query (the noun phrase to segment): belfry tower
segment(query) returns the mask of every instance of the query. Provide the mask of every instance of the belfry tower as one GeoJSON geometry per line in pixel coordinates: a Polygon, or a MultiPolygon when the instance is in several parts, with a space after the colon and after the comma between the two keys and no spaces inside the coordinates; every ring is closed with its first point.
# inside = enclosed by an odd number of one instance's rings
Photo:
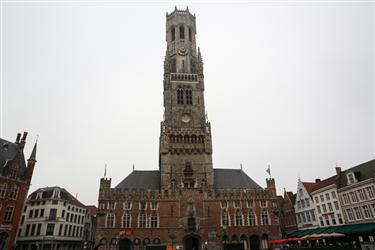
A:
{"type": "Polygon", "coordinates": [[[161,177],[161,189],[172,190],[180,188],[212,188],[214,184],[212,157],[211,126],[206,118],[204,100],[204,83],[203,64],[200,52],[196,47],[196,27],[195,16],[190,13],[188,9],[178,11],[176,7],[173,12],[166,15],[166,33],[167,49],[164,64],[164,119],[161,123],[160,145],[159,156],[159,165],[161,177]]]}

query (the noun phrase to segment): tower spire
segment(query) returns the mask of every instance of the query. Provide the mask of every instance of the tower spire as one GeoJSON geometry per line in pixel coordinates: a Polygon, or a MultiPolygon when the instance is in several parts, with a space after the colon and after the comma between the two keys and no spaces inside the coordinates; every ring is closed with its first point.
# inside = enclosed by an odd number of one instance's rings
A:
{"type": "Polygon", "coordinates": [[[36,162],[36,156],[37,146],[38,138],[37,138],[35,143],[31,154],[29,159],[28,160],[28,161],[32,161],[36,162]]]}
{"type": "Polygon", "coordinates": [[[105,178],[106,178],[107,166],[107,164],[105,164],[104,177],[105,178]]]}

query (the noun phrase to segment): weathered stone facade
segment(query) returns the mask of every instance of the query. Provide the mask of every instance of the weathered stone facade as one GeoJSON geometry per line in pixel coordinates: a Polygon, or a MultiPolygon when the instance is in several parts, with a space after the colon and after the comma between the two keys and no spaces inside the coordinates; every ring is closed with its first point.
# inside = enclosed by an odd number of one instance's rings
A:
{"type": "Polygon", "coordinates": [[[167,49],[164,67],[164,119],[161,123],[159,169],[154,171],[134,171],[115,187],[111,187],[111,179],[105,177],[100,180],[97,239],[106,244],[107,249],[140,249],[148,245],[167,245],[182,249],[220,249],[226,244],[250,247],[255,250],[268,248],[267,239],[280,237],[276,191],[274,179],[268,179],[266,188],[262,188],[256,183],[241,169],[214,169],[212,159],[212,147],[211,126],[205,116],[203,63],[200,51],[196,47],[196,30],[195,15],[190,14],[189,10],[175,10],[166,16],[166,33],[167,49]]]}

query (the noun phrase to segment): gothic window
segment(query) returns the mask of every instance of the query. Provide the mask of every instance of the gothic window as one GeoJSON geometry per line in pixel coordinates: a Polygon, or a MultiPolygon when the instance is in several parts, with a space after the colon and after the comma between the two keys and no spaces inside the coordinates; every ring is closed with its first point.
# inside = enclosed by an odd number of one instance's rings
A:
{"type": "Polygon", "coordinates": [[[150,217],[150,227],[153,228],[157,228],[158,226],[158,218],[157,214],[152,214],[150,217]]]}
{"type": "Polygon", "coordinates": [[[189,33],[189,40],[191,43],[192,39],[192,34],[191,29],[190,27],[188,31],[189,33]]]}
{"type": "Polygon", "coordinates": [[[237,210],[235,216],[236,222],[236,226],[243,226],[243,219],[242,214],[240,210],[237,210]]]}
{"type": "Polygon", "coordinates": [[[221,222],[222,226],[229,226],[229,217],[228,212],[223,212],[221,216],[221,222]]]}
{"type": "Polygon", "coordinates": [[[141,228],[146,228],[146,220],[147,222],[146,214],[144,212],[140,212],[142,213],[139,213],[138,218],[138,227],[141,228]]]}
{"type": "Polygon", "coordinates": [[[240,200],[235,200],[234,203],[234,207],[236,208],[240,208],[241,207],[241,203],[240,200]]]}
{"type": "Polygon", "coordinates": [[[174,180],[171,180],[171,188],[173,191],[176,190],[176,180],[172,179],[174,180]]]}
{"type": "Polygon", "coordinates": [[[262,225],[269,225],[269,223],[268,212],[266,211],[262,211],[261,216],[262,225]]]}
{"type": "Polygon", "coordinates": [[[205,142],[204,141],[204,136],[202,135],[201,134],[198,138],[198,142],[201,143],[205,142]]]}
{"type": "Polygon", "coordinates": [[[49,223],[48,225],[47,223],[46,234],[47,235],[52,235],[54,234],[54,230],[55,224],[51,223],[49,223]]]}
{"type": "Polygon", "coordinates": [[[131,201],[128,201],[128,200],[123,203],[123,208],[126,210],[130,210],[132,205],[131,201]]]}
{"type": "Polygon", "coordinates": [[[256,215],[251,208],[249,211],[248,218],[250,227],[251,226],[256,226],[257,222],[256,221],[256,215]]]}
{"type": "Polygon", "coordinates": [[[188,105],[192,105],[192,91],[191,89],[187,89],[185,90],[186,96],[186,104],[188,105]]]}
{"type": "Polygon", "coordinates": [[[13,216],[14,207],[12,206],[7,206],[5,211],[4,222],[10,222],[13,216]]]}
{"type": "Polygon", "coordinates": [[[177,89],[177,104],[183,104],[183,89],[177,89]]]}
{"type": "Polygon", "coordinates": [[[19,189],[17,185],[13,185],[11,189],[10,188],[9,198],[13,199],[17,199],[18,191],[19,189]]]}
{"type": "Polygon", "coordinates": [[[185,31],[184,26],[181,25],[179,28],[179,31],[180,39],[184,39],[185,37],[185,31]]]}
{"type": "Polygon", "coordinates": [[[7,184],[5,183],[1,184],[0,185],[0,198],[4,198],[6,193],[7,184]]]}
{"type": "Polygon", "coordinates": [[[265,234],[264,234],[261,239],[261,249],[268,249],[268,236],[265,234]]]}
{"type": "Polygon", "coordinates": [[[107,215],[106,222],[106,227],[109,228],[114,228],[115,224],[115,215],[111,213],[107,215]]]}
{"type": "Polygon", "coordinates": [[[228,208],[228,202],[226,201],[221,201],[220,205],[222,209],[223,208],[228,208]]]}
{"type": "Polygon", "coordinates": [[[170,135],[170,143],[175,143],[175,136],[174,135],[170,135]]]}
{"type": "Polygon", "coordinates": [[[192,135],[191,140],[192,143],[197,143],[197,139],[196,135],[192,135]]]}
{"type": "Polygon", "coordinates": [[[173,42],[175,39],[175,28],[174,26],[171,30],[171,36],[173,42]]]}
{"type": "Polygon", "coordinates": [[[125,228],[130,228],[131,226],[131,214],[129,212],[125,212],[123,216],[123,223],[122,227],[125,228]]]}

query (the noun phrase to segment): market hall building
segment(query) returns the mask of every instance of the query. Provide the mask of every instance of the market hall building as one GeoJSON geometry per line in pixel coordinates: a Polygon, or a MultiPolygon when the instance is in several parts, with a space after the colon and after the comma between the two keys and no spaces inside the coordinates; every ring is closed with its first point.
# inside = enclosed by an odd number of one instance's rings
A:
{"type": "Polygon", "coordinates": [[[110,178],[105,177],[100,180],[98,207],[99,216],[96,238],[106,245],[106,249],[137,250],[149,245],[165,245],[178,249],[221,249],[224,245],[242,247],[253,250],[268,248],[268,240],[280,238],[280,232],[277,214],[277,199],[274,179],[267,179],[265,189],[258,185],[241,169],[213,169],[211,125],[205,115],[203,62],[200,51],[196,44],[196,17],[187,10],[175,10],[166,16],[166,33],[167,49],[164,64],[164,119],[161,123],[159,157],[159,169],[151,171],[133,171],[117,185],[113,187],[110,178]]]}

